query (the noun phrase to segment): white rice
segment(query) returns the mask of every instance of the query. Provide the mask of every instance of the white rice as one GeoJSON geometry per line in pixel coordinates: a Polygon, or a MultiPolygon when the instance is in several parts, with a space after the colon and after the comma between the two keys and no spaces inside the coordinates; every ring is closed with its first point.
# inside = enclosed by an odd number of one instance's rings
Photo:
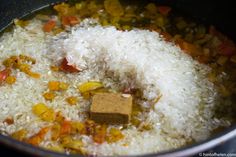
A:
{"type": "MultiPolygon", "coordinates": [[[[89,102],[82,99],[81,95],[76,90],[77,85],[89,80],[101,81],[108,87],[115,89],[119,89],[127,85],[135,86],[143,91],[143,97],[148,101],[140,101],[143,107],[148,108],[152,107],[150,102],[162,94],[160,101],[154,105],[154,109],[147,113],[144,121],[153,125],[154,129],[148,131],[140,132],[134,126],[122,131],[126,138],[116,143],[110,144],[106,143],[98,145],[92,142],[91,137],[83,136],[85,147],[88,153],[100,155],[121,155],[146,153],[163,151],[179,147],[192,140],[199,141],[203,140],[209,137],[212,130],[222,125],[229,125],[230,123],[214,117],[214,108],[220,101],[217,95],[217,92],[213,84],[207,80],[206,75],[211,69],[204,65],[200,64],[184,53],[176,46],[163,40],[161,36],[157,33],[144,30],[119,31],[112,27],[90,26],[91,21],[87,20],[67,33],[62,33],[57,36],[47,35],[41,30],[42,24],[40,21],[34,20],[25,29],[18,27],[14,28],[13,32],[4,34],[0,39],[0,62],[12,55],[23,54],[31,56],[36,59],[37,63],[33,66],[33,70],[40,73],[43,76],[39,79],[33,79],[18,71],[16,83],[11,86],[7,85],[0,86],[0,122],[0,129],[2,133],[10,134],[22,128],[26,128],[30,130],[29,136],[36,132],[43,126],[49,124],[39,120],[31,111],[33,105],[42,101],[56,111],[61,111],[67,119],[76,120],[82,120],[87,117],[82,114],[77,114],[88,110],[89,106],[89,102]],[[47,90],[47,82],[51,80],[59,80],[64,81],[70,84],[70,89],[63,94],[66,96],[76,96],[80,97],[80,102],[74,106],[67,105],[62,96],[57,96],[55,100],[51,102],[46,102],[41,94],[47,90]],[[53,73],[50,69],[50,65],[57,64],[65,55],[70,64],[74,64],[83,71],[78,74],[71,74],[53,73]],[[1,121],[12,115],[14,119],[14,125],[7,125],[1,121]]],[[[50,143],[50,141],[45,140],[44,143],[50,143]]]]}

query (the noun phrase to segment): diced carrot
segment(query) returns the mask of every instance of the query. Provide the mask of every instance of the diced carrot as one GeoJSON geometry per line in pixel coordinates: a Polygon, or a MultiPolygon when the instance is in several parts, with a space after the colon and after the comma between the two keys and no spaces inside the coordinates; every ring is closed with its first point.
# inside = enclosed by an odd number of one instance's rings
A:
{"type": "Polygon", "coordinates": [[[41,129],[37,134],[37,136],[41,137],[39,138],[44,138],[44,137],[47,133],[49,131],[50,127],[45,127],[41,129]]]}
{"type": "Polygon", "coordinates": [[[165,6],[158,6],[157,9],[162,15],[167,16],[171,10],[171,7],[165,6]]]}
{"type": "Polygon", "coordinates": [[[56,26],[56,22],[53,20],[51,20],[47,22],[43,27],[43,31],[46,32],[51,32],[54,27],[56,26]]]}
{"type": "Polygon", "coordinates": [[[66,121],[66,120],[62,122],[61,126],[60,135],[63,135],[70,134],[72,129],[72,125],[70,121],[66,121]]]}
{"type": "Polygon", "coordinates": [[[60,66],[60,70],[65,71],[63,72],[75,73],[73,72],[78,72],[80,71],[73,66],[72,65],[68,65],[68,62],[66,58],[65,57],[62,61],[60,66]]]}
{"type": "Polygon", "coordinates": [[[5,81],[8,76],[10,75],[11,71],[11,70],[7,68],[1,71],[0,72],[0,84],[5,81]]]}
{"type": "Polygon", "coordinates": [[[73,26],[79,23],[79,19],[75,16],[63,16],[62,19],[62,25],[65,26],[73,26]]]}
{"type": "Polygon", "coordinates": [[[32,137],[28,140],[26,142],[33,145],[37,146],[41,143],[42,139],[38,136],[34,136],[32,137]]]}
{"type": "Polygon", "coordinates": [[[27,143],[37,146],[42,142],[44,138],[48,131],[49,131],[50,127],[45,127],[43,128],[37,133],[31,137],[27,140],[26,141],[27,143]]]}

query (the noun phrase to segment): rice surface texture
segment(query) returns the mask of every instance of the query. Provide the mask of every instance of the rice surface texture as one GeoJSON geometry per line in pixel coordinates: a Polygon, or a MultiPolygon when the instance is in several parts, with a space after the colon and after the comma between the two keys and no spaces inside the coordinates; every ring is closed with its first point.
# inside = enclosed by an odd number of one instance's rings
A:
{"type": "MultiPolygon", "coordinates": [[[[115,143],[108,143],[98,144],[94,143],[91,137],[82,135],[77,137],[82,139],[84,144],[84,148],[89,154],[106,155],[133,155],[168,150],[180,147],[191,141],[200,141],[209,137],[212,130],[220,126],[229,125],[230,122],[215,118],[214,111],[216,105],[223,101],[219,98],[213,83],[208,81],[207,74],[212,70],[207,66],[199,63],[186,54],[177,46],[170,42],[166,42],[159,33],[145,30],[134,29],[130,31],[122,31],[118,30],[114,27],[103,27],[94,23],[92,19],[87,19],[77,26],[68,31],[55,36],[41,31],[42,23],[34,18],[26,28],[15,27],[12,32],[6,33],[0,38],[0,62],[12,55],[24,54],[35,58],[37,63],[33,67],[33,71],[41,74],[40,80],[31,78],[19,71],[15,72],[17,79],[16,83],[12,85],[0,85],[0,132],[7,135],[25,127],[29,132],[29,136],[35,134],[41,128],[50,124],[50,122],[46,122],[41,120],[32,113],[32,106],[41,102],[52,108],[56,111],[60,111],[68,120],[75,120],[82,121],[88,117],[82,113],[89,111],[90,101],[84,99],[78,91],[77,86],[84,82],[93,80],[102,82],[107,88],[111,88],[115,91],[127,86],[132,86],[142,91],[142,99],[137,100],[142,107],[149,111],[139,116],[142,121],[151,125],[152,129],[145,131],[140,131],[135,127],[131,125],[121,131],[125,136],[125,138],[115,143]],[[56,80],[68,83],[70,87],[62,96],[58,96],[52,101],[46,101],[42,95],[47,89],[47,83],[52,80],[56,80]],[[57,64],[65,57],[70,65],[75,65],[82,72],[70,74],[52,72],[49,66],[57,64]],[[79,104],[71,106],[66,104],[65,98],[72,95],[79,97],[79,104]],[[14,118],[14,124],[8,125],[2,121],[10,116],[14,118]],[[152,103],[157,97],[161,97],[158,102],[152,103]]],[[[54,141],[47,137],[40,145],[46,147],[53,144],[54,141]]]]}

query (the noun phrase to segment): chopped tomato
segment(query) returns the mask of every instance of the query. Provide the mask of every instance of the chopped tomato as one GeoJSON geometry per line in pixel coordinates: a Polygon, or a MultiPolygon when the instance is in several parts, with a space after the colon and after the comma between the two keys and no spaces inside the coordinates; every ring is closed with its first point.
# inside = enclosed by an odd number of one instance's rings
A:
{"type": "Polygon", "coordinates": [[[62,19],[62,25],[65,26],[73,26],[79,23],[79,19],[75,16],[63,16],[62,19]]]}
{"type": "Polygon", "coordinates": [[[73,72],[78,72],[80,71],[73,66],[72,65],[68,65],[68,62],[66,58],[65,57],[62,61],[60,66],[60,70],[65,71],[63,72],[75,73],[73,72]]]}
{"type": "Polygon", "coordinates": [[[47,22],[43,27],[43,31],[46,32],[51,32],[54,27],[56,26],[56,22],[53,20],[51,20],[47,22]]]}
{"type": "Polygon", "coordinates": [[[165,6],[159,6],[157,9],[162,15],[167,16],[171,10],[171,7],[165,6]]]}
{"type": "Polygon", "coordinates": [[[0,84],[5,81],[8,76],[10,75],[11,71],[11,70],[7,68],[8,69],[5,69],[1,71],[0,72],[0,84]]]}

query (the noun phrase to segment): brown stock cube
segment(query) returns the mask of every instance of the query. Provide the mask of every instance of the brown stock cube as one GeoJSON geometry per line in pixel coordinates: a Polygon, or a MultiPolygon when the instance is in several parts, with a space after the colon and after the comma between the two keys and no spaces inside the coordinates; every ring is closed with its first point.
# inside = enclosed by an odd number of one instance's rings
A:
{"type": "Polygon", "coordinates": [[[115,124],[126,124],[129,122],[132,110],[132,97],[130,94],[110,93],[100,93],[93,96],[92,103],[90,110],[90,118],[96,122],[98,123],[115,124]]]}

